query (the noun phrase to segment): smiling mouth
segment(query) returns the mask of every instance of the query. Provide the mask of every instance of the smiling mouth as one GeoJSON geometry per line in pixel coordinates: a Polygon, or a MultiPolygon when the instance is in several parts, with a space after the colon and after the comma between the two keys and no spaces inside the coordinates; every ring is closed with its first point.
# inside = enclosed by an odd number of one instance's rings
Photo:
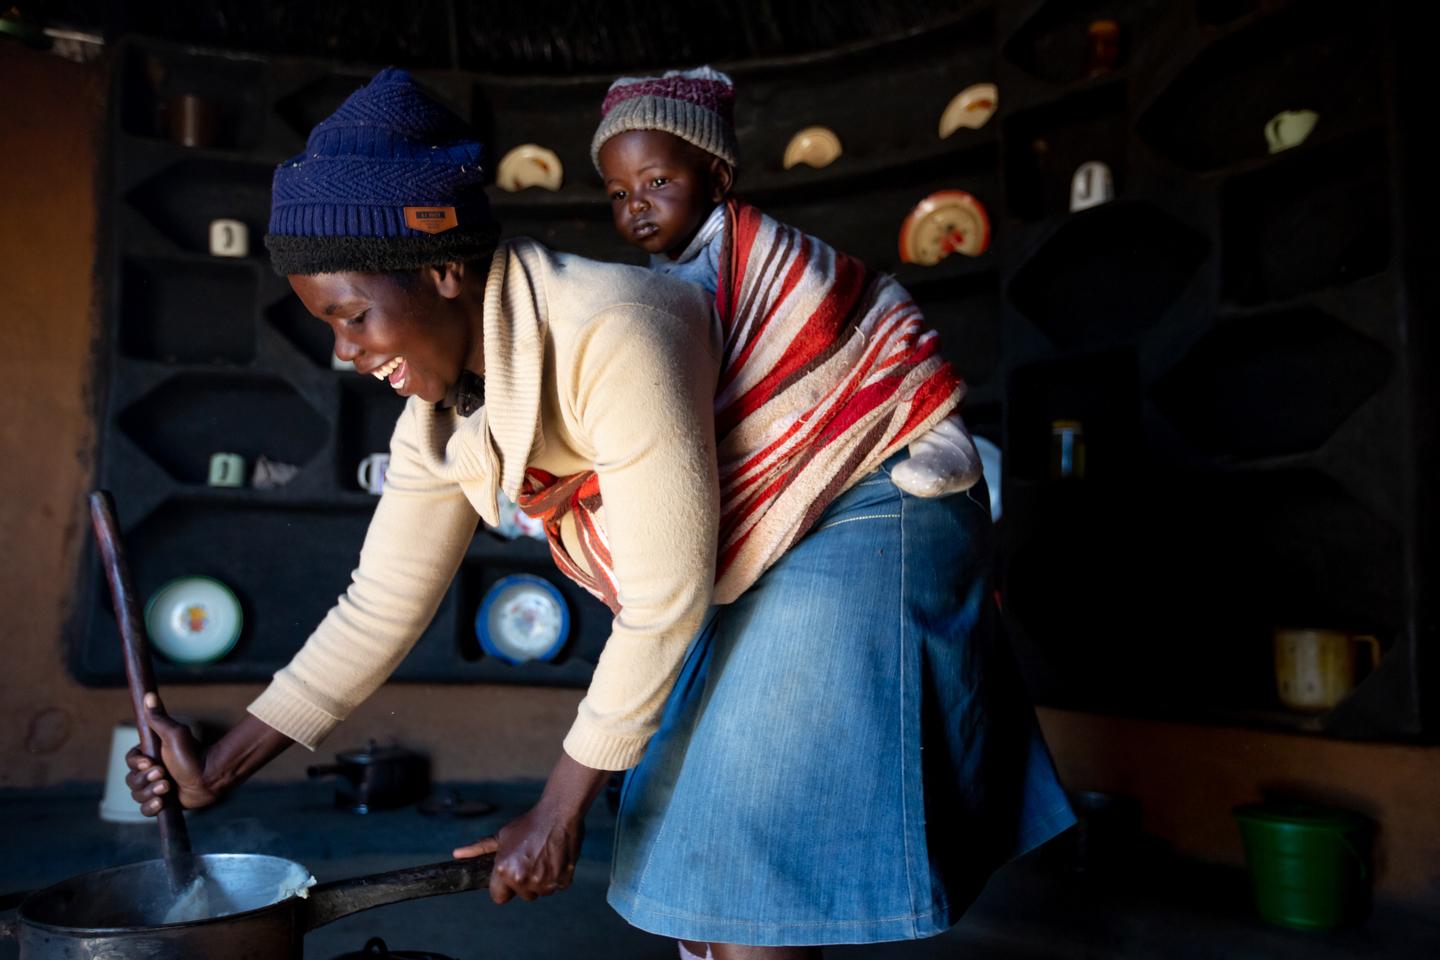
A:
{"type": "Polygon", "coordinates": [[[408,369],[405,364],[403,357],[396,357],[372,371],[372,375],[378,380],[388,380],[393,389],[397,390],[403,387],[408,376],[408,369]]]}

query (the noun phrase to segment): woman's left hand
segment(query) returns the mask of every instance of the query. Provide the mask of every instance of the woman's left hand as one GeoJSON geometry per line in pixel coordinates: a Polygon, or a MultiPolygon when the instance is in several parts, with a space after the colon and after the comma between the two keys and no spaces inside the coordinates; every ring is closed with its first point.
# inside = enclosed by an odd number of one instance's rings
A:
{"type": "Polygon", "coordinates": [[[573,880],[583,838],[585,813],[608,779],[608,772],[587,768],[563,754],[548,781],[540,801],[527,813],[501,828],[497,834],[452,851],[455,858],[475,857],[491,853],[496,855],[490,883],[491,896],[495,903],[504,904],[517,896],[528,902],[567,889],[573,880]]]}
{"type": "Polygon", "coordinates": [[[573,879],[583,837],[583,818],[561,817],[546,809],[543,803],[500,829],[495,836],[482,839],[474,844],[456,849],[453,853],[456,858],[473,857],[489,853],[496,854],[490,882],[490,894],[495,903],[503,904],[517,896],[526,901],[553,894],[569,887],[573,879]]]}

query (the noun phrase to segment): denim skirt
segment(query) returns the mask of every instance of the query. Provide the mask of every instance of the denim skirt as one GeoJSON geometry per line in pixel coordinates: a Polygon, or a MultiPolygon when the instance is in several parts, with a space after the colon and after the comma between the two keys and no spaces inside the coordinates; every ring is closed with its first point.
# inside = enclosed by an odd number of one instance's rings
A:
{"type": "Polygon", "coordinates": [[[927,937],[951,927],[997,867],[1069,827],[1074,821],[1009,651],[996,635],[992,591],[989,505],[984,487],[941,499],[914,498],[894,487],[887,472],[898,456],[837,499],[807,535],[735,602],[712,610],[689,650],[657,735],[624,783],[608,901],[632,925],[661,935],[695,941],[769,946],[861,943],[927,937]]]}

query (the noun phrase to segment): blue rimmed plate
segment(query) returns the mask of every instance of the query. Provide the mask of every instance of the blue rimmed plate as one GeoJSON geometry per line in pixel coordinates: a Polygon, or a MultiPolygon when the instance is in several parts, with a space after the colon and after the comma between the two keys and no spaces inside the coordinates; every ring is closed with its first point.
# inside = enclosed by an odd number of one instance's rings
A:
{"type": "Polygon", "coordinates": [[[551,661],[561,652],[567,640],[570,624],[568,605],[559,590],[547,579],[527,574],[515,574],[498,580],[486,594],[476,615],[475,630],[482,648],[486,653],[512,665],[533,661],[551,661]]]}

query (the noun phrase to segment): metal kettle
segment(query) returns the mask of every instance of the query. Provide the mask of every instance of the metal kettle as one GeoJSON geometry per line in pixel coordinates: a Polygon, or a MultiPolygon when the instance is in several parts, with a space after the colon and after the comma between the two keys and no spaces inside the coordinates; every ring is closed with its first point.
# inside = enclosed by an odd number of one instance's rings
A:
{"type": "Polygon", "coordinates": [[[307,773],[310,778],[338,776],[334,806],[340,809],[362,814],[377,810],[393,809],[414,803],[426,797],[430,790],[430,763],[426,755],[398,746],[381,748],[371,739],[366,748],[337,754],[336,763],[309,767],[307,773]]]}

